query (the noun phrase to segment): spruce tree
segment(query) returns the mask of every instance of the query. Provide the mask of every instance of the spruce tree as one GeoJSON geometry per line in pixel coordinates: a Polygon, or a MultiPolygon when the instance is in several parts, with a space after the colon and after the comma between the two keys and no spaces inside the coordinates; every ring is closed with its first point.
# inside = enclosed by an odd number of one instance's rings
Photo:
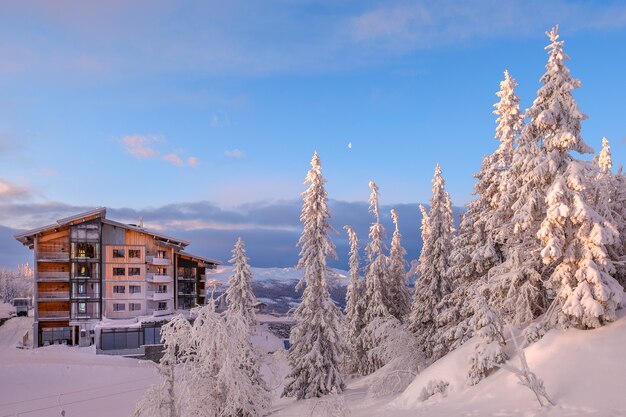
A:
{"type": "Polygon", "coordinates": [[[415,296],[408,322],[409,327],[418,339],[422,351],[427,358],[432,358],[435,341],[433,339],[436,328],[436,307],[445,295],[451,292],[451,286],[447,276],[451,246],[451,240],[453,228],[453,221],[449,196],[445,190],[445,183],[442,177],[441,168],[436,165],[432,188],[433,194],[430,205],[429,220],[429,233],[427,239],[422,248],[420,272],[422,277],[415,283],[415,296]]]}
{"type": "Polygon", "coordinates": [[[311,162],[311,168],[304,182],[310,186],[303,194],[303,205],[300,219],[304,226],[298,245],[301,249],[297,267],[304,270],[302,282],[305,286],[301,303],[295,311],[294,315],[296,323],[292,330],[290,339],[292,344],[288,354],[288,358],[291,368],[283,395],[303,399],[318,397],[343,390],[344,384],[339,369],[345,349],[341,337],[340,311],[331,300],[328,287],[326,258],[335,256],[335,248],[328,234],[331,227],[329,223],[330,213],[327,202],[327,193],[324,187],[326,181],[322,176],[322,169],[320,159],[316,151],[311,162]]]}
{"type": "Polygon", "coordinates": [[[614,244],[617,236],[615,228],[595,210],[589,196],[592,185],[588,180],[585,163],[574,159],[570,152],[587,153],[593,152],[581,136],[581,121],[587,117],[580,112],[572,93],[573,89],[580,87],[580,81],[573,78],[565,64],[565,60],[570,58],[563,51],[563,41],[559,40],[558,26],[547,33],[551,41],[547,48],[549,56],[546,72],[541,79],[543,85],[538,92],[538,96],[527,113],[533,136],[541,145],[546,156],[544,164],[538,167],[549,182],[546,194],[547,209],[538,234],[543,244],[541,254],[544,264],[555,267],[546,285],[555,292],[559,323],[566,325],[571,325],[582,328],[595,328],[615,319],[615,310],[622,300],[623,290],[614,278],[615,269],[607,254],[607,246],[614,244]]]}
{"type": "Polygon", "coordinates": [[[363,286],[360,277],[360,260],[357,234],[352,227],[346,225],[344,228],[348,234],[350,246],[349,269],[350,280],[347,288],[346,295],[345,319],[346,321],[346,339],[351,351],[351,356],[350,367],[353,372],[362,372],[365,359],[365,352],[361,335],[364,326],[363,317],[364,313],[363,292],[363,286]]]}
{"type": "Polygon", "coordinates": [[[246,323],[250,326],[256,324],[256,317],[254,307],[256,300],[252,290],[252,281],[253,277],[249,266],[244,243],[239,237],[232,251],[232,257],[229,262],[234,265],[233,273],[229,279],[229,287],[226,292],[226,297],[229,313],[241,316],[246,323]]]}
{"type": "Polygon", "coordinates": [[[393,235],[390,249],[389,266],[390,314],[397,318],[399,321],[403,322],[410,311],[410,297],[406,275],[406,262],[404,258],[406,251],[401,244],[401,236],[398,223],[398,214],[394,208],[391,213],[395,228],[393,235]]]}
{"type": "Polygon", "coordinates": [[[387,259],[384,253],[386,246],[383,240],[386,233],[384,227],[380,221],[378,194],[378,187],[374,182],[370,182],[369,186],[371,190],[370,201],[370,212],[374,214],[375,218],[375,222],[371,225],[369,233],[370,242],[367,244],[366,250],[368,261],[365,278],[365,313],[364,317],[366,325],[376,318],[390,315],[388,296],[388,288],[387,284],[388,278],[387,259]]]}

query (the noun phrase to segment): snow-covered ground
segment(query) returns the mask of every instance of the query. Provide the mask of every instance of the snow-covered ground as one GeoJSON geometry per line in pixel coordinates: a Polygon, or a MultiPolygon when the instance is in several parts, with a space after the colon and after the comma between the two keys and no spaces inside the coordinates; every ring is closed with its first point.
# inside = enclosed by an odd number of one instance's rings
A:
{"type": "Polygon", "coordinates": [[[2,319],[10,317],[14,315],[16,311],[15,307],[10,304],[6,303],[0,303],[0,319],[2,319]]]}
{"type": "MultiPolygon", "coordinates": [[[[471,342],[438,361],[419,375],[403,393],[383,398],[368,398],[366,389],[373,376],[349,381],[347,389],[338,401],[344,401],[352,417],[477,416],[540,416],[563,417],[578,416],[613,417],[626,416],[626,312],[620,310],[620,318],[617,322],[593,331],[552,331],[539,342],[527,348],[526,353],[530,367],[545,383],[548,393],[558,405],[542,410],[531,392],[518,384],[516,378],[506,371],[498,371],[474,387],[466,387],[464,383],[468,357],[473,346],[471,342]],[[422,389],[434,378],[451,383],[446,398],[439,394],[425,401],[420,400],[422,389]]],[[[115,417],[130,416],[136,402],[150,385],[158,380],[152,363],[125,358],[95,355],[94,350],[56,346],[31,350],[15,349],[16,345],[32,324],[32,318],[21,317],[8,320],[0,329],[0,416],[23,415],[38,417],[58,415],[65,409],[66,416],[115,417]]],[[[302,401],[280,398],[284,377],[288,371],[285,352],[280,339],[260,328],[252,339],[255,346],[266,355],[262,371],[275,397],[271,416],[320,416],[330,399],[302,401]]]]}

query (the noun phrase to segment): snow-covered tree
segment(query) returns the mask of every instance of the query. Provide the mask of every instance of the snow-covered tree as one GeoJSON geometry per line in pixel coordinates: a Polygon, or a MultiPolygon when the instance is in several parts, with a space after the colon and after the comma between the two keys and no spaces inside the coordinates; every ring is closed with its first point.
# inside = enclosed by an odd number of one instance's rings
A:
{"type": "Polygon", "coordinates": [[[253,277],[246,255],[245,246],[243,241],[240,237],[236,243],[232,252],[232,257],[229,262],[234,265],[233,272],[229,279],[229,287],[226,292],[226,299],[228,307],[228,311],[232,314],[240,315],[249,326],[256,324],[256,317],[254,307],[256,300],[252,290],[252,281],[253,277]]]}
{"type": "Polygon", "coordinates": [[[503,333],[503,326],[500,318],[498,314],[494,309],[490,307],[484,296],[478,290],[470,301],[473,314],[469,323],[472,327],[475,334],[481,338],[470,358],[470,366],[467,376],[467,383],[470,385],[475,385],[483,379],[500,364],[504,363],[508,359],[503,349],[506,343],[503,333]]]}
{"type": "Polygon", "coordinates": [[[215,311],[213,303],[191,310],[195,317],[189,333],[188,343],[180,345],[179,358],[183,366],[183,392],[185,396],[184,416],[196,416],[219,417],[226,416],[259,417],[265,415],[270,405],[270,395],[262,380],[256,355],[252,348],[249,338],[249,326],[240,315],[227,312],[220,314],[215,311]]]}
{"type": "Polygon", "coordinates": [[[160,384],[153,385],[138,403],[134,413],[134,417],[178,417],[186,414],[181,414],[181,407],[184,407],[185,402],[181,395],[180,374],[177,381],[177,373],[176,368],[181,366],[176,353],[189,348],[191,326],[188,320],[182,315],[177,315],[161,327],[161,337],[164,347],[163,353],[158,366],[158,372],[162,380],[160,384]]]}
{"type": "Polygon", "coordinates": [[[352,227],[346,225],[344,228],[348,234],[350,246],[349,268],[350,280],[347,288],[346,295],[345,319],[346,323],[346,340],[351,352],[350,370],[354,372],[361,372],[365,358],[365,351],[362,343],[361,334],[364,324],[363,320],[364,308],[362,293],[362,284],[360,278],[360,260],[357,234],[352,227]]]}
{"type": "Polygon", "coordinates": [[[370,201],[370,211],[375,215],[375,222],[371,225],[369,233],[370,241],[366,248],[368,263],[365,276],[365,307],[364,318],[366,326],[377,317],[383,317],[390,314],[389,308],[387,283],[388,279],[387,258],[384,254],[386,247],[383,239],[385,235],[385,230],[380,220],[378,193],[378,187],[374,182],[370,182],[369,186],[371,190],[370,201]]]}
{"type": "Polygon", "coordinates": [[[579,110],[571,91],[580,86],[581,82],[571,76],[564,62],[569,58],[563,51],[564,42],[559,40],[558,27],[548,33],[551,43],[546,48],[549,53],[547,69],[541,80],[544,85],[539,89],[537,98],[527,113],[534,137],[540,142],[546,155],[545,164],[538,167],[550,181],[546,194],[547,211],[537,235],[544,245],[541,254],[544,264],[555,266],[547,285],[556,293],[556,301],[561,307],[558,321],[565,325],[572,325],[583,328],[595,328],[615,319],[615,310],[622,299],[623,289],[614,278],[615,269],[607,254],[607,246],[614,244],[617,237],[617,229],[596,211],[589,199],[589,194],[594,185],[589,183],[586,164],[573,158],[570,152],[589,153],[593,150],[585,143],[581,135],[581,121],[587,118],[579,110]]]}
{"type": "Polygon", "coordinates": [[[0,302],[11,303],[14,298],[24,298],[33,296],[34,280],[33,278],[34,274],[33,268],[27,263],[18,265],[17,270],[0,269],[0,302]]]}
{"type": "Polygon", "coordinates": [[[406,273],[406,262],[404,258],[406,251],[402,246],[398,222],[398,215],[395,209],[391,209],[391,213],[395,228],[391,242],[388,273],[390,302],[389,305],[390,314],[402,322],[404,321],[410,310],[410,297],[406,273]]]}
{"type": "Polygon", "coordinates": [[[296,323],[291,332],[291,346],[288,357],[291,368],[283,395],[304,399],[326,395],[333,391],[340,392],[345,388],[339,369],[345,348],[341,335],[341,323],[340,312],[331,299],[328,288],[326,259],[330,256],[335,256],[335,248],[328,234],[331,229],[329,222],[330,214],[327,203],[327,193],[324,187],[326,181],[322,176],[320,159],[316,151],[311,162],[311,169],[306,176],[305,184],[311,184],[303,194],[304,202],[300,219],[305,226],[298,244],[301,248],[298,268],[305,270],[301,282],[306,286],[301,303],[294,313],[296,323]]]}
{"type": "Polygon", "coordinates": [[[439,165],[436,165],[432,188],[433,194],[430,205],[429,220],[429,235],[422,248],[420,271],[422,277],[415,283],[415,295],[408,321],[409,328],[417,336],[423,353],[428,358],[432,357],[434,344],[433,336],[436,329],[436,307],[445,295],[451,292],[451,286],[447,276],[451,249],[451,242],[453,227],[453,222],[450,199],[445,190],[445,184],[439,165]]]}
{"type": "Polygon", "coordinates": [[[594,188],[594,205],[599,214],[604,217],[607,221],[614,225],[618,233],[613,244],[607,246],[607,252],[609,257],[614,264],[616,269],[615,277],[622,286],[626,286],[626,250],[626,191],[623,184],[624,177],[620,173],[613,175],[611,171],[612,166],[613,166],[609,142],[607,138],[602,138],[602,150],[594,159],[596,170],[594,177],[590,179],[594,188]]]}

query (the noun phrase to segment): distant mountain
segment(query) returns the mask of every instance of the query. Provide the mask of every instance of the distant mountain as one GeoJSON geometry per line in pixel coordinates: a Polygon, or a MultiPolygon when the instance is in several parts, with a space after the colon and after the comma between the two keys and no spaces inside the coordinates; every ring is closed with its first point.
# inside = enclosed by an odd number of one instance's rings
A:
{"type": "MultiPolygon", "coordinates": [[[[295,287],[302,277],[303,271],[292,268],[256,268],[251,268],[253,275],[253,292],[260,301],[267,303],[267,312],[286,313],[301,302],[302,290],[296,292],[295,287]]],[[[329,276],[331,297],[338,306],[343,309],[345,302],[346,287],[349,280],[347,271],[333,269],[329,276]]],[[[232,266],[221,266],[216,270],[207,274],[207,280],[214,280],[217,284],[214,294],[216,298],[225,292],[228,286],[227,282],[232,273],[232,266]]]]}

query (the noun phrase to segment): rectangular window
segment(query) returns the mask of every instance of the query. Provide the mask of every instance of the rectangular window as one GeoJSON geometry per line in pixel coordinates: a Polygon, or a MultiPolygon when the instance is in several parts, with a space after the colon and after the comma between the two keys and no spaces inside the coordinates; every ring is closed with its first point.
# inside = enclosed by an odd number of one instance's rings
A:
{"type": "Polygon", "coordinates": [[[167,285],[158,285],[157,293],[167,293],[167,285]]]}
{"type": "Polygon", "coordinates": [[[157,270],[157,275],[161,275],[166,276],[168,275],[168,271],[167,267],[158,267],[157,270]]]}
{"type": "Polygon", "coordinates": [[[137,285],[130,285],[129,288],[129,293],[132,294],[136,294],[141,293],[141,286],[137,285]]]}
{"type": "Polygon", "coordinates": [[[141,310],[141,304],[139,303],[130,303],[129,306],[129,310],[132,311],[137,311],[141,310]]]}
{"type": "Polygon", "coordinates": [[[128,270],[128,276],[137,276],[141,275],[141,270],[140,268],[130,267],[128,270]]]}
{"type": "Polygon", "coordinates": [[[126,310],[125,305],[126,304],[120,303],[114,303],[113,306],[113,311],[117,312],[124,311],[126,310]]]}
{"type": "Polygon", "coordinates": [[[126,268],[113,267],[113,276],[125,276],[126,274],[126,268]]]}
{"type": "Polygon", "coordinates": [[[118,294],[125,294],[126,290],[125,292],[126,287],[122,285],[114,285],[113,288],[113,293],[118,294]]]}
{"type": "Polygon", "coordinates": [[[86,303],[84,302],[80,302],[82,303],[78,303],[78,310],[79,314],[86,314],[86,303]]]}
{"type": "Polygon", "coordinates": [[[112,252],[113,258],[125,258],[125,250],[123,249],[113,249],[113,254],[112,252]]]}
{"type": "Polygon", "coordinates": [[[162,250],[157,250],[156,258],[157,256],[157,258],[161,258],[165,259],[166,257],[166,251],[162,250]]]}
{"type": "Polygon", "coordinates": [[[129,249],[129,258],[137,258],[137,259],[141,257],[141,251],[138,249],[129,249]]]}
{"type": "Polygon", "coordinates": [[[77,289],[77,294],[85,294],[86,290],[86,288],[84,284],[78,284],[77,289]]]}
{"type": "Polygon", "coordinates": [[[158,305],[157,310],[162,311],[167,309],[167,302],[159,302],[158,305]]]}

